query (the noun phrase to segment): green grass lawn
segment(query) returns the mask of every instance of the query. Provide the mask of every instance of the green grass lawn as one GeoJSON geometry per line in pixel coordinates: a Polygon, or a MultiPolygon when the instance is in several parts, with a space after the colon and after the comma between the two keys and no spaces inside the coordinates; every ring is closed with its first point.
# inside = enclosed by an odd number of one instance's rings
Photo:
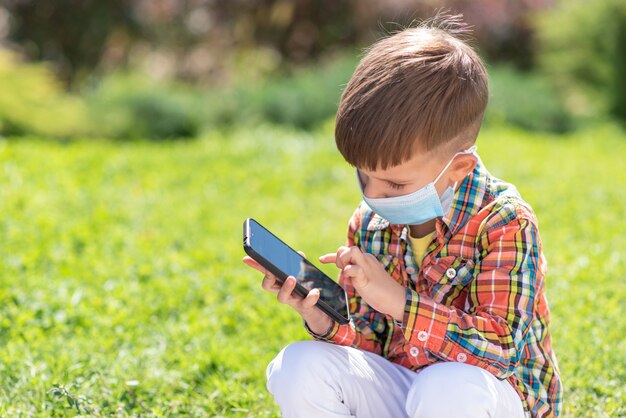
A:
{"type": "MultiPolygon", "coordinates": [[[[312,258],[343,245],[347,219],[360,199],[353,172],[335,149],[330,129],[310,134],[263,126],[185,142],[165,143],[89,141],[63,144],[39,139],[0,141],[0,416],[144,415],[277,416],[278,410],[264,388],[266,365],[285,344],[308,337],[298,316],[260,288],[261,277],[242,264],[242,220],[251,215],[312,258]]],[[[552,313],[552,333],[565,389],[564,415],[597,417],[626,415],[626,169],[626,135],[616,129],[602,128],[566,137],[545,136],[504,129],[484,131],[478,141],[480,155],[493,174],[514,183],[537,212],[548,265],[547,291],[552,313]]],[[[333,267],[323,268],[335,277],[333,267]]]]}

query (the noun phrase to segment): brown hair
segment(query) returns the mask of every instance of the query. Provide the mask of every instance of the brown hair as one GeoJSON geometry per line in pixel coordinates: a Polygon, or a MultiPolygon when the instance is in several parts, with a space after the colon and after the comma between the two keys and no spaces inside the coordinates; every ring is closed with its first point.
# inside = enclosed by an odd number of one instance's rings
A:
{"type": "Polygon", "coordinates": [[[486,69],[475,51],[463,41],[462,37],[470,30],[462,20],[462,16],[439,15],[413,28],[409,28],[376,42],[361,60],[342,95],[336,119],[335,137],[338,148],[346,160],[352,165],[373,170],[397,165],[409,159],[417,149],[426,152],[444,145],[452,146],[473,143],[477,136],[488,99],[488,83],[486,69]]]}

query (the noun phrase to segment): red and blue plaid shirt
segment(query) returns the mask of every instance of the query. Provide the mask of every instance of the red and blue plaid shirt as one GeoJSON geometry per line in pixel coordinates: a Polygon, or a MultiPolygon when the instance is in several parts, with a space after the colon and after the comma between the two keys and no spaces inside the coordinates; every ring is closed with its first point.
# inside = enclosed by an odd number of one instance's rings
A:
{"type": "Polygon", "coordinates": [[[457,191],[452,208],[447,215],[436,220],[436,232],[424,255],[420,269],[414,259],[407,226],[391,224],[377,215],[364,202],[357,208],[349,223],[347,244],[355,245],[378,258],[392,278],[406,286],[406,305],[402,323],[369,307],[347,279],[340,276],[339,281],[346,288],[352,317],[349,325],[334,324],[326,334],[315,338],[380,354],[391,361],[415,370],[440,361],[462,362],[480,367],[509,382],[522,398],[527,415],[535,417],[558,416],[561,400],[561,388],[557,362],[551,347],[551,340],[548,328],[549,312],[544,290],[546,262],[543,255],[537,220],[531,207],[522,199],[514,186],[492,176],[480,160],[474,170],[464,180],[457,191]]]}

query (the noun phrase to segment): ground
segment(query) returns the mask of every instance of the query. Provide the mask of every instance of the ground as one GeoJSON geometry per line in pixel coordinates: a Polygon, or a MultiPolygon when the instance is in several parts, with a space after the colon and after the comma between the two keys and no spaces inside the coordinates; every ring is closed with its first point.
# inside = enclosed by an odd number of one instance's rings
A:
{"type": "MultiPolygon", "coordinates": [[[[15,139],[0,141],[0,293],[0,415],[72,416],[76,414],[123,415],[277,416],[278,410],[264,388],[264,367],[285,344],[308,337],[297,315],[260,288],[261,277],[242,264],[242,220],[252,215],[293,246],[314,257],[333,250],[344,243],[347,220],[360,198],[353,171],[336,151],[330,128],[310,133],[260,126],[210,134],[193,141],[152,143],[143,141],[121,144],[101,139],[63,143],[41,138],[15,139]]],[[[547,293],[552,314],[551,330],[564,384],[564,417],[626,415],[626,326],[624,304],[626,297],[626,169],[626,136],[614,127],[600,127],[568,136],[541,135],[494,127],[479,136],[478,151],[491,173],[515,184],[537,213],[548,266],[547,293]]],[[[334,267],[324,266],[325,271],[335,277],[334,267]]]]}

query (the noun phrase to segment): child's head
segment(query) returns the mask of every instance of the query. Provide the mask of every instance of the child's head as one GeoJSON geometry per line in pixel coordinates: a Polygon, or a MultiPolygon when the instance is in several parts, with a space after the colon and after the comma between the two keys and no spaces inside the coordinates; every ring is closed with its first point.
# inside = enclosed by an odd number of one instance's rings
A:
{"type": "Polygon", "coordinates": [[[476,140],[488,99],[488,82],[486,70],[478,55],[458,37],[469,30],[459,16],[440,16],[415,28],[406,29],[379,41],[370,48],[357,67],[342,96],[337,114],[335,135],[338,148],[348,162],[365,172],[380,172],[404,165],[412,160],[424,167],[427,161],[433,164],[430,172],[434,173],[457,152],[469,148],[476,140]]]}

